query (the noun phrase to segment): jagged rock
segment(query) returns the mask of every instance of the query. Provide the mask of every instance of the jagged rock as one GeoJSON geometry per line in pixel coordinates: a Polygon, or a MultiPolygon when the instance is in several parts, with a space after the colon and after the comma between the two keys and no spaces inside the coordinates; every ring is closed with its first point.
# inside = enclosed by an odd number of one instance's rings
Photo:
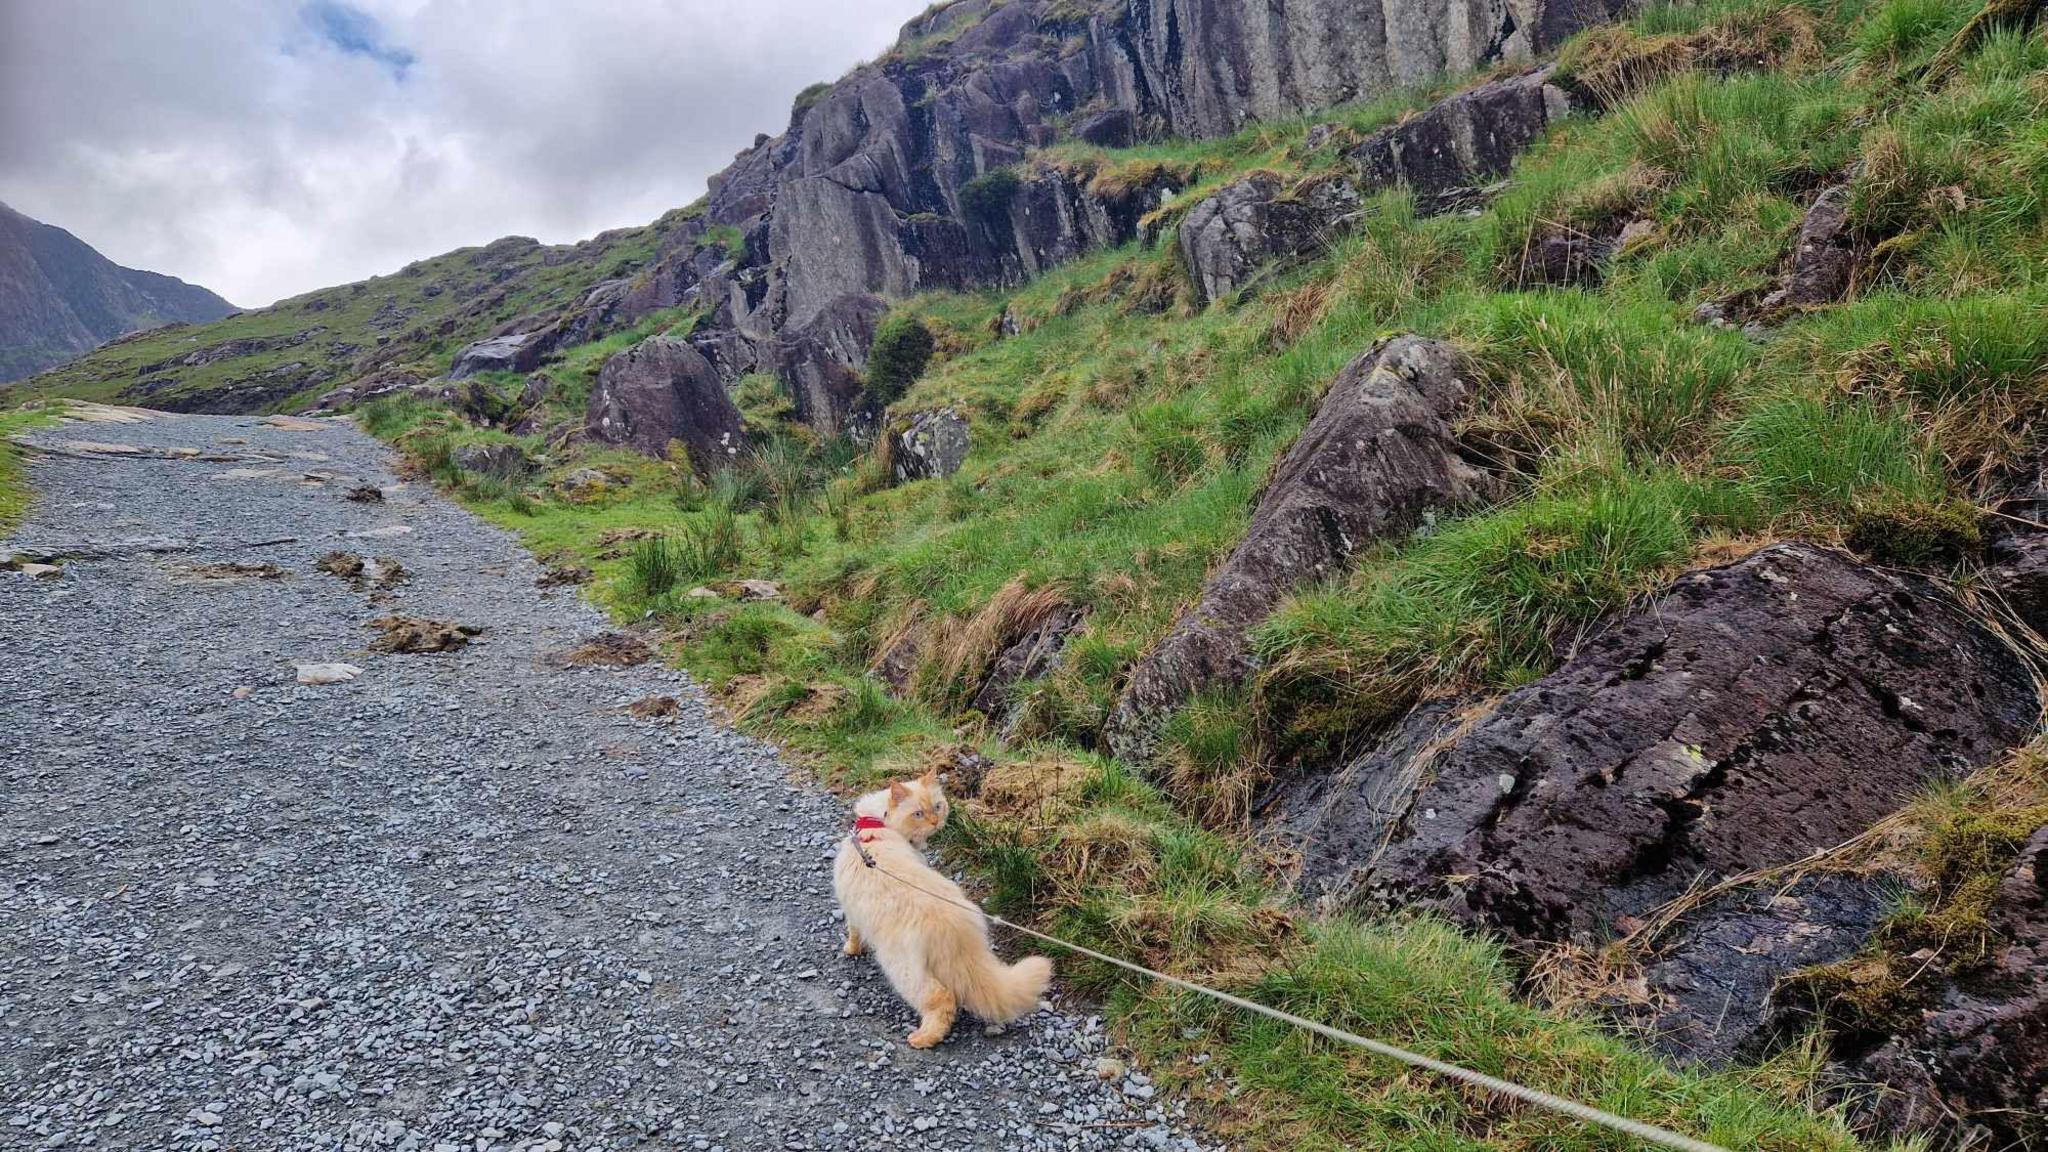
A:
{"type": "Polygon", "coordinates": [[[1697,882],[1791,862],[1862,832],[1934,780],[1956,778],[1999,756],[2031,733],[2039,708],[2032,680],[2013,652],[1930,583],[1884,573],[1819,547],[1789,543],[1680,579],[1660,600],[1618,620],[1553,674],[1514,693],[1428,757],[1419,788],[1385,850],[1353,882],[1381,901],[1434,908],[1461,922],[1531,939],[1598,938],[1675,898],[1697,882]]]}
{"type": "Polygon", "coordinates": [[[1087,143],[1108,148],[1126,148],[1133,145],[1137,138],[1136,119],[1129,109],[1112,109],[1089,115],[1075,124],[1071,130],[1074,137],[1087,143]]]}
{"type": "Polygon", "coordinates": [[[1414,337],[1400,337],[1374,348],[1346,367],[1331,387],[1315,417],[1278,466],[1243,541],[1209,579],[1198,602],[1136,669],[1105,734],[1117,755],[1135,763],[1149,758],[1158,725],[1197,692],[1241,684],[1253,668],[1246,635],[1299,586],[1343,570],[1354,551],[1377,539],[1407,533],[1433,511],[1475,502],[1494,490],[1493,481],[1460,457],[1450,422],[1469,400],[1460,359],[1448,345],[1414,337]]]}
{"type": "Polygon", "coordinates": [[[1032,627],[1006,645],[993,663],[989,676],[974,698],[973,707],[984,714],[999,731],[1007,730],[1012,716],[1011,692],[1019,685],[1042,679],[1059,667],[1067,642],[1086,620],[1086,611],[1075,606],[1062,605],[1048,613],[1032,627]]]}
{"type": "Polygon", "coordinates": [[[1849,228],[1849,210],[1854,189],[1848,184],[1838,184],[1822,191],[1804,216],[1791,261],[1781,279],[1779,287],[1763,299],[1760,306],[1767,314],[1785,309],[1808,308],[1836,302],[1849,290],[1860,257],[1849,228]]]}
{"type": "Polygon", "coordinates": [[[530,371],[539,360],[527,349],[533,338],[527,332],[496,336],[470,344],[457,353],[448,375],[450,380],[462,380],[486,371],[530,371]]]}
{"type": "Polygon", "coordinates": [[[1344,177],[1315,177],[1291,187],[1271,172],[1260,172],[1226,187],[1189,209],[1179,232],[1182,258],[1204,303],[1230,295],[1246,285],[1258,272],[1279,261],[1308,257],[1323,252],[1360,203],[1356,182],[1344,177]]]}
{"type": "Polygon", "coordinates": [[[794,402],[797,417],[825,436],[838,434],[865,385],[860,374],[877,328],[890,309],[887,302],[873,295],[858,294],[841,297],[822,310],[803,328],[778,339],[770,351],[777,373],[794,402]]]}
{"type": "Polygon", "coordinates": [[[485,444],[467,445],[454,450],[453,459],[456,466],[464,472],[508,480],[521,480],[531,476],[538,468],[519,445],[510,443],[485,444]]]}
{"type": "Polygon", "coordinates": [[[952,409],[946,408],[912,414],[905,427],[895,433],[891,459],[898,482],[949,477],[958,471],[967,457],[972,442],[968,422],[952,409]]]}
{"type": "Polygon", "coordinates": [[[1981,1126],[1991,1138],[1976,1147],[2033,1148],[2048,1140],[2048,825],[2034,832],[2000,887],[1988,919],[2003,940],[1986,964],[1955,982],[1912,1032],[1896,1037],[1858,1064],[1857,1071],[1891,1089],[1875,1100],[1875,1130],[1901,1133],[1938,1132],[1961,1135],[1966,1127],[1981,1126]]]}
{"type": "Polygon", "coordinates": [[[1547,67],[1463,91],[1398,124],[1373,134],[1346,156],[1370,188],[1407,187],[1414,191],[1417,211],[1427,216],[1470,206],[1483,198],[1485,185],[1506,174],[1517,156],[1542,138],[1550,126],[1573,111],[1570,94],[1552,82],[1555,69],[1547,67]]]}
{"type": "Polygon", "coordinates": [[[604,443],[627,446],[649,456],[666,456],[670,442],[682,442],[694,469],[707,476],[735,459],[746,443],[742,418],[713,367],[688,344],[665,337],[653,337],[606,361],[588,401],[585,425],[589,436],[604,443]]]}

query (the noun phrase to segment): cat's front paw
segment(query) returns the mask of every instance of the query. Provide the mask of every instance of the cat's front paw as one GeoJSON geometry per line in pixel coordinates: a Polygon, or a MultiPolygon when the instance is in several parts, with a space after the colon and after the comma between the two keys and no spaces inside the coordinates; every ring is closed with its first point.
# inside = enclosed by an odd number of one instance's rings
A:
{"type": "Polygon", "coordinates": [[[909,1035],[907,1041],[910,1047],[917,1049],[931,1049],[943,1042],[949,1030],[920,1028],[909,1035]]]}
{"type": "Polygon", "coordinates": [[[850,934],[842,946],[842,954],[847,957],[857,957],[863,954],[865,950],[863,943],[857,935],[850,934]]]}

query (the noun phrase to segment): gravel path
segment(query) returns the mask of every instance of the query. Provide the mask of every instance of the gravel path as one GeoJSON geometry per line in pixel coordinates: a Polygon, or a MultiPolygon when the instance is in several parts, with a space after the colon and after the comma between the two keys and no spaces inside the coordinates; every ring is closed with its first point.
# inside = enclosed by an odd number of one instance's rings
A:
{"type": "Polygon", "coordinates": [[[60,577],[0,576],[0,1148],[243,1149],[1058,1149],[1199,1147],[1141,1076],[1097,1082],[1104,1033],[1092,1018],[1047,1010],[993,1038],[970,1023],[930,1054],[901,1043],[913,1021],[867,961],[841,960],[827,867],[844,812],[764,744],[713,725],[686,679],[662,668],[563,670],[549,659],[607,626],[573,591],[537,591],[538,566],[505,534],[390,472],[386,452],[348,424],[285,428],[247,418],[179,417],[41,429],[37,511],[4,553],[69,553],[60,577]],[[366,621],[394,611],[481,626],[481,637],[454,655],[368,653],[366,621]],[[334,549],[398,558],[414,579],[381,597],[314,569],[334,549]],[[293,665],[333,660],[366,670],[345,685],[299,686],[293,665]],[[665,724],[620,714],[618,707],[656,693],[680,697],[681,716],[665,724]],[[282,577],[206,578],[194,569],[212,563],[276,564],[282,577]],[[361,482],[385,488],[383,504],[344,499],[361,482]],[[118,456],[80,440],[142,450],[118,456]]]}

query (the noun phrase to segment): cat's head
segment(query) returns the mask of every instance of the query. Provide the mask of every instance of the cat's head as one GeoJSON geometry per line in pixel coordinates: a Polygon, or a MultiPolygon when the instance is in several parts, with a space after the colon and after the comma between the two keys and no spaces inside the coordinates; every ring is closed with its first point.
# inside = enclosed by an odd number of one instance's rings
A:
{"type": "Polygon", "coordinates": [[[888,788],[887,804],[883,818],[889,828],[921,847],[945,824],[949,810],[949,804],[945,797],[936,771],[929,771],[919,778],[906,782],[892,782],[888,788]]]}

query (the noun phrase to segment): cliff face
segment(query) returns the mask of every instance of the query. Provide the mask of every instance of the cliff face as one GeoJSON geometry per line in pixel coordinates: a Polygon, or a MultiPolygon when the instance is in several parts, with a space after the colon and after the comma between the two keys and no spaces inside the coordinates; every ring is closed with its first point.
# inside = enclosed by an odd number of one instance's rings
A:
{"type": "Polygon", "coordinates": [[[1615,18],[1627,0],[1469,0],[1449,5],[1361,5],[1342,0],[1130,0],[1124,5],[1054,0],[960,0],[910,22],[895,50],[799,103],[783,135],[760,138],[715,178],[692,244],[678,246],[642,284],[555,317],[535,345],[535,356],[664,307],[702,306],[711,318],[699,341],[727,378],[749,371],[788,372],[791,340],[841,297],[1018,282],[1081,252],[1131,240],[1141,218],[1178,190],[1173,172],[1106,188],[1086,171],[1017,166],[1031,151],[1071,136],[1110,146],[1173,136],[1206,137],[1546,50],[1583,27],[1615,18]],[[734,258],[704,242],[720,233],[745,237],[734,258]]]}
{"type": "Polygon", "coordinates": [[[200,323],[215,320],[234,311],[233,306],[210,291],[168,276],[118,266],[63,229],[38,222],[0,203],[0,381],[16,379],[66,361],[122,334],[174,322],[200,323]]]}

